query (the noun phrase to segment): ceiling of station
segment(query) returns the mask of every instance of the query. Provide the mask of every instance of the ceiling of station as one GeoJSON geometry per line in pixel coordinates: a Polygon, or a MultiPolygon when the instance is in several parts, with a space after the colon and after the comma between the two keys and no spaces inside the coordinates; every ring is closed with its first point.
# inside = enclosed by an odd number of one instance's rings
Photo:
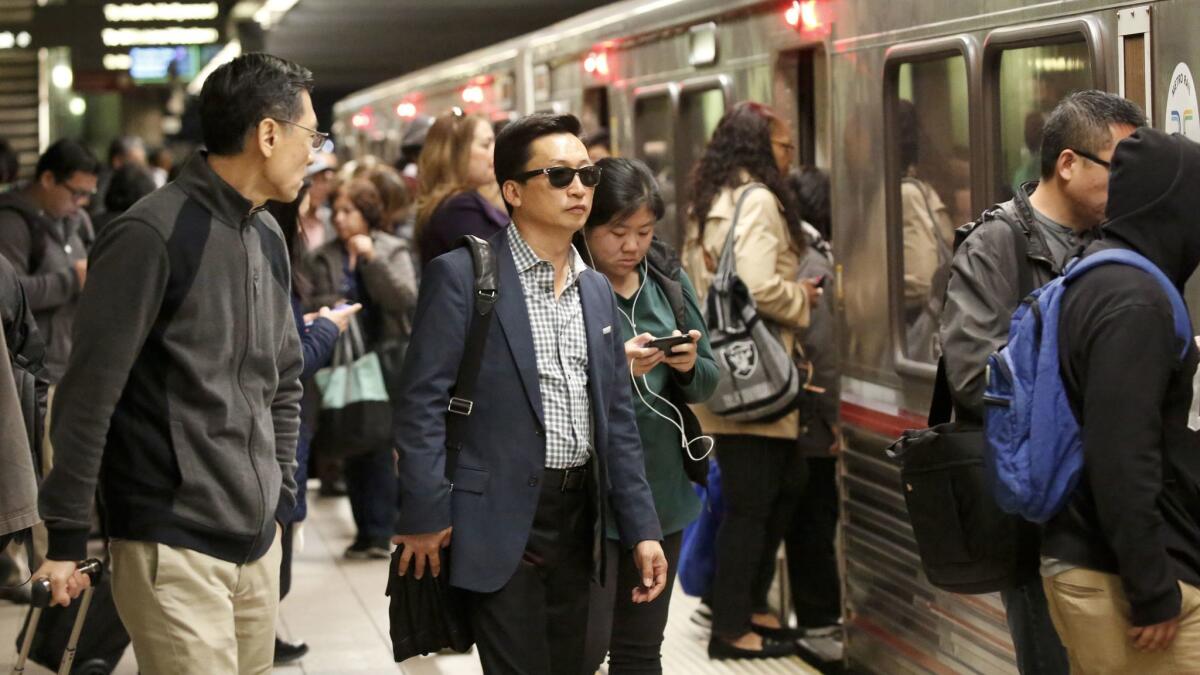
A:
{"type": "Polygon", "coordinates": [[[526,33],[613,1],[609,0],[301,0],[265,37],[267,51],[302,64],[314,72],[319,93],[340,95],[410,72],[460,54],[526,33]]]}

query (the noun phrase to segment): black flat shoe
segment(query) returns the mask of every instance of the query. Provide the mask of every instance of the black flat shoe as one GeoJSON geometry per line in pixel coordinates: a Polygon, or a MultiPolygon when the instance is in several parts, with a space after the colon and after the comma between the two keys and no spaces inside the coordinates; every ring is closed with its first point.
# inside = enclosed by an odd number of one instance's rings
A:
{"type": "Polygon", "coordinates": [[[769,638],[778,642],[793,642],[806,636],[806,632],[802,629],[795,629],[783,627],[777,628],[762,626],[751,623],[751,630],[755,633],[765,638],[769,638]]]}
{"type": "Polygon", "coordinates": [[[309,649],[308,645],[302,641],[290,643],[276,637],[275,641],[274,658],[274,664],[279,665],[289,663],[298,660],[308,653],[309,649]]]}
{"type": "Polygon", "coordinates": [[[777,641],[764,635],[762,650],[756,650],[740,648],[720,638],[714,637],[709,641],[708,653],[710,660],[743,659],[758,659],[781,658],[797,654],[797,647],[794,641],[777,641]]]}

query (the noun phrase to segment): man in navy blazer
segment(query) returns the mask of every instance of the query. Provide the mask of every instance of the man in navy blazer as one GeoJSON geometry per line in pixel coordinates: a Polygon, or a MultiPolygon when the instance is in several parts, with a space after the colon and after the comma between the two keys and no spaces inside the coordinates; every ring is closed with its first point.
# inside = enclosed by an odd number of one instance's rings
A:
{"type": "Polygon", "coordinates": [[[614,296],[606,277],[585,267],[570,238],[586,221],[600,171],[590,163],[574,116],[535,114],[512,123],[497,136],[495,172],[514,224],[489,240],[499,265],[499,293],[455,471],[446,479],[446,417],[474,305],[474,268],[470,252],[462,247],[432,261],[424,270],[419,301],[396,408],[401,493],[396,542],[405,546],[399,573],[440,572],[439,550],[454,542],[449,582],[470,592],[472,626],[486,673],[577,674],[582,666],[590,580],[605,563],[601,543],[608,514],[615,518],[623,542],[643,572],[643,585],[630,591],[636,601],[652,602],[665,587],[667,564],[660,543],[662,537],[644,468],[614,296]]]}

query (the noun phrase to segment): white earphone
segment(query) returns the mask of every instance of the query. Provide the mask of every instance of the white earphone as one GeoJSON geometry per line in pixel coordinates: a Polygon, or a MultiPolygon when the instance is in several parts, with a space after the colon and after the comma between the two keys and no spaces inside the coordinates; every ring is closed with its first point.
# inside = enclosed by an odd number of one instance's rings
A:
{"type": "MultiPolygon", "coordinates": [[[[638,384],[638,378],[634,373],[634,367],[632,361],[629,365],[630,373],[634,388],[644,405],[656,415],[672,424],[680,432],[681,446],[693,461],[701,461],[707,458],[713,450],[716,442],[710,435],[702,435],[689,440],[686,434],[681,411],[670,401],[652,390],[645,374],[641,378],[642,384],[651,396],[667,404],[678,417],[678,421],[664,414],[655,408],[653,404],[647,400],[638,384]],[[703,440],[708,440],[708,446],[706,451],[698,457],[692,452],[692,445],[703,440]]],[[[638,332],[635,320],[637,303],[644,288],[648,277],[648,271],[644,258],[642,264],[642,280],[632,302],[630,314],[626,314],[623,309],[618,309],[630,325],[635,336],[638,332]]],[[[588,250],[589,258],[592,256],[588,250]]]]}

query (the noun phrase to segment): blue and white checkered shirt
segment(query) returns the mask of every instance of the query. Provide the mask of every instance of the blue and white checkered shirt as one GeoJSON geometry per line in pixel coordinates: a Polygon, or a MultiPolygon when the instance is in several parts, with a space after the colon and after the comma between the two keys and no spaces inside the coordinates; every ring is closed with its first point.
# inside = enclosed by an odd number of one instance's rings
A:
{"type": "Polygon", "coordinates": [[[556,300],[554,292],[555,269],[551,262],[540,259],[524,240],[513,223],[507,229],[508,241],[522,286],[530,320],[535,349],[540,393],[545,417],[546,435],[545,468],[560,469],[581,466],[589,461],[592,429],[590,400],[588,390],[588,351],[579,286],[579,276],[585,266],[577,251],[571,250],[571,266],[561,295],[556,300]]]}

